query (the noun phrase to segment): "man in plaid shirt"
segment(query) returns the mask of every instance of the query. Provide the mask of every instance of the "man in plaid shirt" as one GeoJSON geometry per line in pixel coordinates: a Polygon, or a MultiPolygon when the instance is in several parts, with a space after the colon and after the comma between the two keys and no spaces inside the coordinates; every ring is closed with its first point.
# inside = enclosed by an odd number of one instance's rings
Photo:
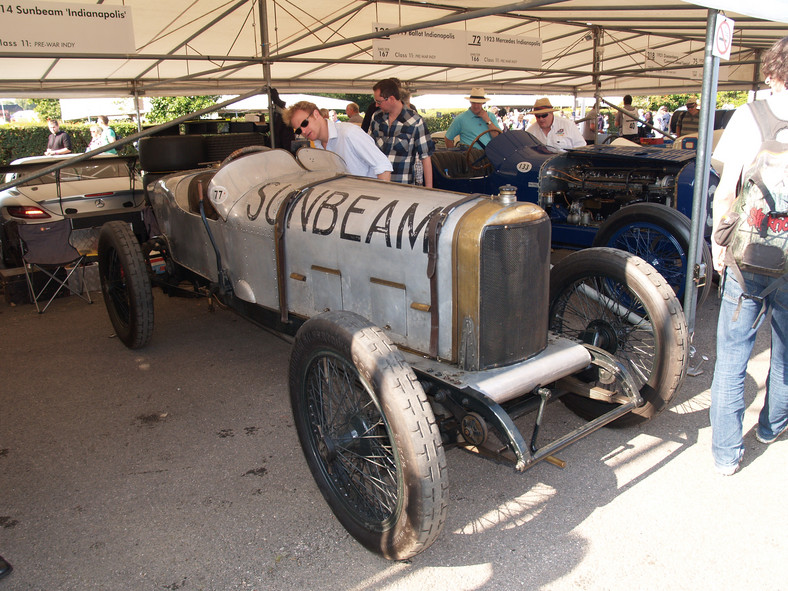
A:
{"type": "Polygon", "coordinates": [[[378,82],[373,88],[375,102],[381,108],[373,116],[369,132],[382,152],[387,155],[393,167],[391,181],[409,184],[415,184],[414,166],[418,157],[423,165],[424,186],[433,187],[433,179],[430,155],[434,152],[434,144],[421,117],[401,102],[399,86],[395,80],[389,78],[378,82]]]}

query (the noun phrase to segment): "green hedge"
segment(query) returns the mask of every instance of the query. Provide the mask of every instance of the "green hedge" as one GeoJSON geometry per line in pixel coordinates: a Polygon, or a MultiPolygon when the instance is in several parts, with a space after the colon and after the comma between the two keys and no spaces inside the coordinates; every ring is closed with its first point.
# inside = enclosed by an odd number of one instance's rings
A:
{"type": "MultiPolygon", "coordinates": [[[[0,164],[5,165],[16,159],[29,156],[43,155],[46,149],[47,141],[50,134],[47,126],[40,124],[9,124],[0,126],[0,164]]],[[[61,128],[69,134],[72,140],[73,151],[77,153],[85,152],[91,139],[90,125],[82,123],[78,124],[62,123],[61,128]]],[[[137,132],[137,124],[130,122],[112,122],[111,126],[120,139],[137,132]]],[[[136,153],[133,145],[125,145],[119,153],[130,155],[136,153]]]]}
{"type": "Polygon", "coordinates": [[[454,116],[452,113],[443,113],[439,116],[423,116],[426,125],[430,133],[447,130],[453,120],[454,116]]]}
{"type": "MultiPolygon", "coordinates": [[[[430,133],[440,131],[445,131],[451,123],[456,113],[444,113],[439,116],[431,115],[420,112],[419,114],[421,115],[430,133]]],[[[346,115],[342,114],[338,114],[338,120],[346,122],[348,119],[346,115]]]]}

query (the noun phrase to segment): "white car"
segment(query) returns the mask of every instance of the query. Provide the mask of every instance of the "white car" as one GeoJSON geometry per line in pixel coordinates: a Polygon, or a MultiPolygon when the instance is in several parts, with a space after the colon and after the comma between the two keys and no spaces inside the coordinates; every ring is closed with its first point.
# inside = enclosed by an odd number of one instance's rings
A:
{"type": "MultiPolygon", "coordinates": [[[[83,160],[0,192],[0,239],[3,262],[10,267],[22,265],[15,225],[46,223],[65,218],[70,219],[75,230],[95,241],[97,230],[103,223],[116,219],[141,223],[141,208],[144,202],[144,193],[136,165],[136,158],[101,155],[87,160],[83,160]]],[[[5,173],[5,183],[28,175],[33,171],[61,162],[65,157],[36,156],[18,159],[12,162],[10,168],[19,170],[5,173]]]]}

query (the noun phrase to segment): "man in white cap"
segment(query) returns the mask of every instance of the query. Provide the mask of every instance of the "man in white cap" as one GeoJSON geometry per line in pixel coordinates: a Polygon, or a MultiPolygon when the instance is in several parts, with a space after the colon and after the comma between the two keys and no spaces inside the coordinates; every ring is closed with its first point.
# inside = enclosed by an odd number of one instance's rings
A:
{"type": "Polygon", "coordinates": [[[531,112],[537,119],[525,129],[546,145],[563,151],[587,145],[585,140],[574,122],[563,117],[556,117],[553,113],[557,110],[552,106],[548,98],[540,98],[536,102],[531,112]]]}
{"type": "Polygon", "coordinates": [[[450,148],[454,146],[454,138],[460,137],[459,143],[470,146],[480,134],[491,131],[480,137],[478,142],[485,146],[500,131],[495,114],[490,111],[486,111],[483,106],[489,100],[485,95],[484,88],[476,87],[471,89],[471,95],[466,98],[471,104],[468,110],[455,117],[445,134],[446,147],[450,148]]]}

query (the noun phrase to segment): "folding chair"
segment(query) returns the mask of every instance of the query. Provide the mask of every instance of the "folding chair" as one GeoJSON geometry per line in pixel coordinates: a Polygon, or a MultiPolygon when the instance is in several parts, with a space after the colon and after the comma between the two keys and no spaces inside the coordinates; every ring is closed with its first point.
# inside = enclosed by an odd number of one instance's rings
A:
{"type": "Polygon", "coordinates": [[[71,225],[69,220],[65,219],[49,223],[37,224],[19,224],[17,228],[20,240],[24,269],[29,290],[39,313],[44,313],[63,288],[92,304],[89,291],[85,290],[84,264],[88,253],[79,251],[70,243],[71,225]],[[33,273],[39,270],[49,278],[40,289],[34,287],[33,273]],[[70,285],[69,281],[71,277],[81,266],[82,274],[79,291],[70,285]],[[55,291],[46,293],[51,283],[55,291]],[[42,308],[40,303],[46,299],[46,303],[42,308]]]}

